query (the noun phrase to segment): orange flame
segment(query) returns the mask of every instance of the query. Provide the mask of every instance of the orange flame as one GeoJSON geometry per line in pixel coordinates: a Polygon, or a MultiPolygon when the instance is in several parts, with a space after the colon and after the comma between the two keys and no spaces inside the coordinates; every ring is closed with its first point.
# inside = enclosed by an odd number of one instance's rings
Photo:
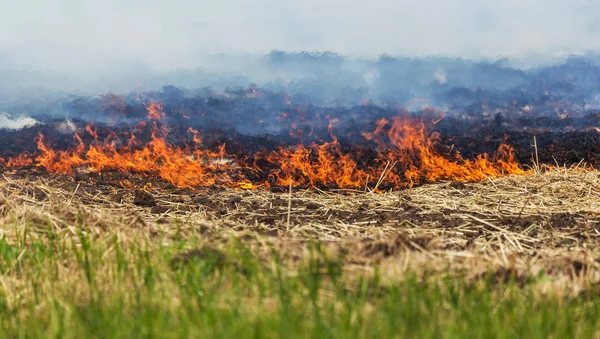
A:
{"type": "MultiPolygon", "coordinates": [[[[344,149],[333,132],[336,119],[330,120],[329,129],[331,141],[289,148],[281,147],[271,152],[256,154],[249,158],[243,159],[227,154],[224,143],[215,150],[202,149],[202,137],[197,130],[189,128],[192,137],[190,146],[180,147],[169,144],[166,138],[168,131],[165,126],[158,128],[156,120],[164,118],[161,105],[153,102],[147,107],[150,124],[140,123],[137,129],[151,128],[151,137],[149,143],[141,144],[133,133],[128,136],[126,143],[119,143],[120,138],[111,130],[102,141],[93,125],[86,126],[86,132],[93,141],[87,145],[78,134],[74,135],[76,146],[68,150],[56,150],[47,144],[41,133],[36,140],[39,152],[35,157],[25,153],[2,162],[3,167],[21,167],[34,165],[54,174],[71,174],[79,168],[98,173],[113,171],[159,177],[181,188],[189,188],[217,186],[252,189],[274,185],[285,187],[292,183],[297,187],[330,187],[360,189],[370,186],[399,188],[421,183],[448,180],[479,181],[504,175],[528,173],[516,162],[510,145],[502,144],[493,158],[484,153],[471,160],[465,159],[457,152],[440,152],[439,134],[427,132],[426,124],[421,120],[414,118],[381,119],[373,132],[363,133],[365,139],[378,145],[376,153],[355,148],[344,149]]],[[[124,187],[133,186],[128,180],[121,180],[120,185],[124,187]]],[[[436,116],[430,120],[435,124],[442,117],[436,116]]]]}
{"type": "Polygon", "coordinates": [[[501,145],[495,158],[491,159],[487,154],[479,155],[473,160],[464,160],[458,152],[452,156],[443,156],[435,151],[435,145],[439,140],[439,134],[433,133],[428,137],[423,123],[414,119],[407,119],[395,118],[391,123],[383,118],[379,121],[375,132],[362,134],[369,140],[373,140],[379,145],[380,151],[378,159],[378,163],[396,162],[404,174],[390,173],[388,179],[396,186],[402,186],[407,183],[410,185],[423,182],[435,182],[443,180],[476,181],[512,174],[526,174],[525,170],[521,169],[514,158],[511,147],[505,144],[501,145]],[[384,133],[383,129],[389,125],[389,130],[384,133]]]}
{"type": "Polygon", "coordinates": [[[148,111],[147,119],[151,120],[161,120],[165,115],[162,109],[161,105],[153,101],[150,105],[146,106],[146,108],[148,111]]]}

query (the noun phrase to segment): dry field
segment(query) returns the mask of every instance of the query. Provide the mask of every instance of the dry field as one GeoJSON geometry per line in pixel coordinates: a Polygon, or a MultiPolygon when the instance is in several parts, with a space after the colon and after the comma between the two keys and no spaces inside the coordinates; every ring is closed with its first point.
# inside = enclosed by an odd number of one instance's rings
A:
{"type": "Polygon", "coordinates": [[[427,185],[395,192],[377,193],[370,192],[305,190],[288,192],[240,191],[227,189],[181,190],[169,186],[155,187],[144,181],[138,189],[104,185],[95,180],[76,182],[72,177],[51,177],[33,174],[5,173],[1,182],[3,224],[15,226],[1,229],[3,237],[12,239],[27,226],[32,237],[48,228],[65,238],[76,237],[83,218],[84,231],[98,238],[109,232],[118,232],[124,240],[142,238],[164,244],[187,238],[198,238],[203,244],[217,249],[233,237],[267,254],[273,246],[290,259],[301,259],[311,241],[317,240],[333,255],[339,256],[350,269],[364,270],[379,264],[387,279],[401,279],[404,271],[429,273],[451,269],[473,279],[491,272],[501,279],[509,279],[511,274],[520,279],[536,276],[542,271],[552,279],[547,288],[566,288],[565,292],[576,294],[582,290],[600,282],[600,172],[572,169],[556,169],[539,174],[505,177],[477,183],[453,182],[427,185]]]}
{"type": "MultiPolygon", "coordinates": [[[[217,286],[224,289],[227,269],[245,272],[246,256],[255,258],[261,270],[298,277],[313,269],[314,249],[318,248],[319,266],[332,285],[331,263],[335,263],[350,286],[357,286],[359,280],[376,278],[378,286],[390,288],[407,280],[420,282],[451,279],[467,289],[485,281],[485,288],[512,286],[512,291],[527,290],[536,300],[550,296],[559,300],[585,300],[599,311],[600,272],[600,172],[575,168],[556,168],[536,174],[504,177],[477,183],[447,182],[391,192],[294,190],[290,192],[246,191],[227,189],[182,190],[169,185],[142,179],[117,185],[119,178],[106,176],[50,176],[32,171],[3,172],[0,183],[1,252],[3,257],[0,291],[2,309],[13,311],[3,327],[22,336],[32,334],[16,327],[33,320],[51,326],[33,334],[58,335],[68,330],[71,335],[97,333],[79,318],[73,319],[95,295],[103,295],[104,300],[129,300],[134,290],[147,283],[148,267],[156,265],[153,289],[167,293],[168,309],[172,312],[185,301],[181,285],[174,288],[166,282],[176,278],[161,271],[199,261],[214,261],[221,272],[217,286]],[[56,320],[51,311],[55,302],[72,314],[56,320]],[[121,269],[132,274],[131,279],[120,277],[121,269]],[[140,268],[139,260],[147,264],[145,269],[140,268]],[[41,259],[35,259],[38,251],[42,251],[41,259]],[[53,252],[51,260],[42,256],[53,252]]],[[[281,309],[283,301],[276,302],[267,297],[256,309],[281,309]]],[[[195,332],[191,329],[173,336],[199,335],[208,337],[222,332],[195,332]]],[[[591,336],[598,333],[594,324],[591,329],[576,328],[568,334],[586,333],[591,336]]],[[[351,333],[364,338],[370,334],[344,327],[351,333]]],[[[377,306],[375,301],[368,307],[361,305],[359,313],[377,306]]],[[[333,293],[325,287],[319,294],[327,295],[333,293]]],[[[126,302],[121,308],[136,308],[126,302]]],[[[581,317],[593,317],[581,310],[581,317]]],[[[419,329],[412,335],[427,334],[419,329]]],[[[243,292],[244,300],[253,299],[243,292]]],[[[507,334],[528,334],[518,331],[507,334]]]]}

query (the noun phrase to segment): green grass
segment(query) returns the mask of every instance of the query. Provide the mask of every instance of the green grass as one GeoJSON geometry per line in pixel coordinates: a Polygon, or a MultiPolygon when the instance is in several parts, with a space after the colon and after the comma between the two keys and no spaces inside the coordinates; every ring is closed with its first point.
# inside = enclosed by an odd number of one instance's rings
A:
{"type": "Polygon", "coordinates": [[[0,239],[0,337],[113,338],[147,337],[252,338],[274,337],[289,338],[461,338],[512,337],[535,338],[595,337],[599,336],[600,297],[596,295],[570,299],[548,296],[543,297],[536,293],[536,280],[522,285],[512,282],[497,284],[491,278],[468,284],[463,278],[450,275],[424,278],[409,275],[403,279],[384,280],[377,270],[362,274],[344,269],[339,258],[329,258],[316,243],[308,259],[293,264],[280,258],[277,252],[259,255],[237,241],[231,241],[220,251],[204,249],[182,258],[183,248],[202,248],[200,244],[189,241],[160,246],[160,240],[122,241],[116,234],[97,239],[81,234],[73,239],[62,238],[50,232],[42,237],[30,237],[26,233],[12,240],[0,239]]]}

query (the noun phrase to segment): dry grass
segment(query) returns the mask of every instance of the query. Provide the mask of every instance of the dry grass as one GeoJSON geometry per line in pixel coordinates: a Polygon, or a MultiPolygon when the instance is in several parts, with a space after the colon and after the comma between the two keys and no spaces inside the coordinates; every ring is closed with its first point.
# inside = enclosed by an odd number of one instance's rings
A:
{"type": "Polygon", "coordinates": [[[549,279],[539,285],[541,291],[561,291],[572,296],[600,284],[600,172],[567,167],[530,175],[506,177],[483,182],[466,184],[455,182],[426,185],[401,191],[384,193],[301,191],[275,193],[264,191],[206,190],[197,192],[147,186],[145,191],[100,184],[92,179],[76,182],[71,178],[19,173],[5,173],[0,183],[0,221],[4,226],[0,232],[8,241],[16,241],[26,228],[31,238],[50,230],[75,241],[80,230],[100,237],[116,233],[124,244],[142,239],[158,244],[170,244],[182,239],[197,239],[218,248],[233,236],[268,256],[274,246],[292,263],[305,257],[309,240],[319,239],[332,255],[343,255],[347,270],[368,271],[377,263],[385,279],[398,279],[407,271],[428,274],[451,271],[472,280],[491,275],[499,281],[514,279],[520,282],[539,275],[542,270],[549,279]]]}

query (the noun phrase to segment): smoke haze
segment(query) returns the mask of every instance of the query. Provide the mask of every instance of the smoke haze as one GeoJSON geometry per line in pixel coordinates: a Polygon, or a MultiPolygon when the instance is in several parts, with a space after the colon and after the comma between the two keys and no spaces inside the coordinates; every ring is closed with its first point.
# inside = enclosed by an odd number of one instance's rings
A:
{"type": "Polygon", "coordinates": [[[459,0],[396,1],[386,0],[361,1],[355,0],[301,0],[288,1],[266,0],[228,0],[216,2],[187,0],[161,1],[150,0],[104,1],[59,0],[54,1],[25,0],[0,2],[0,51],[3,67],[31,68],[74,72],[102,68],[112,64],[140,62],[156,70],[191,68],[210,64],[210,53],[247,54],[260,55],[274,49],[293,51],[331,50],[352,57],[375,57],[385,53],[406,56],[442,55],[470,58],[520,57],[534,55],[551,55],[596,50],[600,45],[600,2],[578,0],[507,0],[503,1],[459,0]]]}

